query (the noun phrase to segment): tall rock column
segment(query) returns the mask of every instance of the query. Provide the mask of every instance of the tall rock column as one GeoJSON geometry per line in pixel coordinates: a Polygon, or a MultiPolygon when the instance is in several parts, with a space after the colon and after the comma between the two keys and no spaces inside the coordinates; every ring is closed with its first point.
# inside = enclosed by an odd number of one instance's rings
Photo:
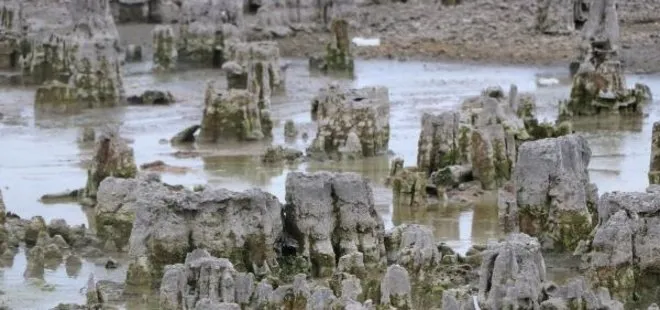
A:
{"type": "Polygon", "coordinates": [[[655,122],[653,125],[652,134],[651,157],[650,162],[650,166],[648,176],[650,184],[660,184],[660,122],[655,122]]]}

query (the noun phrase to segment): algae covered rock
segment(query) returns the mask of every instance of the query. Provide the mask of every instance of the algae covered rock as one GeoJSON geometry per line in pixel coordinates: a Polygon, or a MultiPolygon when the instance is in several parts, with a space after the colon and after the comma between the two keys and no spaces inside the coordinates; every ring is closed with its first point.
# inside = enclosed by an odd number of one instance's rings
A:
{"type": "Polygon", "coordinates": [[[87,197],[95,198],[100,183],[107,177],[113,176],[120,178],[132,178],[136,176],[137,172],[137,168],[134,157],[133,150],[116,132],[110,131],[101,135],[98,140],[95,147],[95,154],[91,166],[88,171],[88,177],[86,186],[84,190],[84,196],[87,197]]]}
{"type": "Polygon", "coordinates": [[[392,188],[393,198],[393,203],[397,206],[425,206],[427,201],[426,190],[428,183],[425,173],[418,171],[418,168],[414,167],[404,167],[404,161],[400,158],[396,158],[392,162],[389,174],[386,183],[392,188]]]}
{"type": "Polygon", "coordinates": [[[340,148],[345,146],[349,136],[353,131],[359,140],[364,158],[383,154],[388,150],[390,130],[389,119],[390,107],[388,90],[384,87],[369,87],[358,89],[345,90],[333,84],[321,90],[319,95],[312,100],[312,116],[317,122],[317,133],[315,139],[307,150],[308,154],[321,158],[328,157],[332,158],[339,157],[340,148]]]}
{"type": "Polygon", "coordinates": [[[349,26],[347,20],[339,18],[333,20],[331,25],[332,41],[327,44],[324,55],[310,58],[309,62],[310,68],[328,72],[344,72],[353,75],[354,63],[352,54],[350,49],[351,43],[348,31],[349,26]]]}
{"type": "Polygon", "coordinates": [[[539,238],[540,242],[545,248],[572,251],[580,240],[586,239],[595,225],[594,213],[597,196],[597,189],[590,181],[587,169],[591,156],[591,151],[585,139],[578,135],[570,135],[557,138],[551,138],[523,143],[520,147],[519,154],[514,173],[514,178],[516,186],[518,220],[520,231],[539,238]]]}
{"type": "Polygon", "coordinates": [[[38,87],[35,96],[35,109],[40,112],[45,113],[64,113],[77,112],[81,110],[83,106],[78,102],[75,88],[56,80],[52,80],[38,87]]]}
{"type": "Polygon", "coordinates": [[[287,175],[285,215],[286,230],[298,243],[297,255],[305,257],[311,264],[313,277],[327,277],[332,275],[339,257],[355,252],[363,253],[365,267],[372,268],[380,266],[385,260],[385,250],[383,240],[383,222],[375,210],[372,190],[366,180],[356,174],[348,173],[337,174],[322,172],[307,175],[302,173],[292,172],[287,175]]]}
{"type": "Polygon", "coordinates": [[[589,278],[597,284],[609,288],[613,295],[622,298],[629,298],[635,294],[642,294],[654,289],[657,285],[656,267],[659,263],[657,255],[658,247],[658,226],[660,219],[657,215],[660,208],[660,196],[656,193],[622,192],[604,193],[598,203],[598,214],[599,222],[583,263],[589,278]]]}
{"type": "Polygon", "coordinates": [[[21,59],[24,75],[28,76],[31,82],[37,84],[53,80],[58,80],[76,89],[76,100],[91,107],[119,105],[124,99],[124,94],[120,64],[122,57],[119,47],[119,36],[112,17],[109,12],[108,0],[90,2],[83,0],[77,0],[68,5],[61,5],[55,2],[37,4],[22,14],[27,31],[25,35],[26,47],[21,59]],[[51,20],[50,28],[43,28],[43,20],[51,20]],[[53,14],[58,11],[62,14],[53,14]]]}
{"type": "Polygon", "coordinates": [[[268,108],[260,108],[256,95],[246,90],[233,89],[220,93],[216,91],[213,85],[209,83],[206,93],[205,100],[205,105],[199,138],[202,142],[216,142],[224,140],[236,140],[240,141],[251,140],[258,140],[272,136],[272,123],[268,108]]]}
{"type": "Polygon", "coordinates": [[[277,43],[273,41],[257,41],[255,42],[232,42],[226,46],[224,56],[227,62],[223,66],[228,76],[228,88],[247,89],[258,95],[260,101],[268,100],[266,105],[270,106],[270,96],[274,92],[283,90],[285,85],[283,68],[280,62],[280,53],[277,43]]]}
{"type": "Polygon", "coordinates": [[[578,50],[579,54],[577,62],[579,66],[575,75],[569,100],[560,104],[560,118],[565,119],[577,116],[591,116],[604,113],[627,114],[637,116],[642,116],[642,105],[648,102],[647,88],[643,87],[627,88],[623,66],[620,56],[620,31],[615,0],[598,0],[592,2],[589,11],[589,17],[582,31],[581,40],[578,50]]]}
{"type": "Polygon", "coordinates": [[[649,184],[660,184],[660,122],[654,122],[652,129],[651,157],[648,175],[649,184]]]}
{"type": "Polygon", "coordinates": [[[169,25],[158,25],[152,30],[153,50],[153,56],[154,70],[159,71],[168,71],[174,69],[176,66],[178,54],[177,50],[176,41],[173,28],[169,25]]]}

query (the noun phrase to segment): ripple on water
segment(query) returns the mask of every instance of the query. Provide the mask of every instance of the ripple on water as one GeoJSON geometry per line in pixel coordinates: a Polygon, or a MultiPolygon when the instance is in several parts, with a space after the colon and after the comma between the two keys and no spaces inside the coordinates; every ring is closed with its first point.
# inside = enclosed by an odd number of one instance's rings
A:
{"type": "MultiPolygon", "coordinates": [[[[35,115],[33,107],[34,89],[5,89],[0,99],[0,111],[4,116],[0,123],[0,182],[8,210],[24,217],[43,215],[47,220],[64,217],[70,224],[88,223],[88,211],[71,204],[43,205],[37,201],[42,194],[81,187],[86,182],[86,174],[80,163],[91,158],[91,148],[75,142],[81,127],[120,123],[123,136],[132,138],[137,164],[161,159],[170,165],[191,167],[188,174],[164,174],[164,181],[173,184],[193,185],[207,182],[234,190],[243,190],[255,186],[271,192],[283,201],[286,175],[289,171],[352,171],[367,176],[373,185],[375,201],[387,227],[403,223],[420,223],[432,226],[437,237],[463,253],[474,243],[482,243],[498,235],[496,211],[492,204],[465,209],[439,208],[424,210],[392,208],[392,192],[381,184],[388,173],[390,157],[386,156],[337,164],[312,162],[279,168],[261,166],[257,155],[267,146],[263,143],[227,144],[214,147],[204,146],[197,149],[203,156],[195,158],[177,158],[171,155],[178,150],[160,142],[201,119],[204,91],[208,80],[219,79],[221,88],[225,83],[220,70],[194,70],[159,76],[149,75],[149,64],[129,64],[124,82],[128,95],[138,94],[147,89],[162,89],[170,91],[179,101],[170,107],[129,107],[89,110],[74,116],[35,115]]],[[[566,84],[537,89],[535,81],[538,74],[566,74],[564,68],[539,68],[382,61],[361,61],[356,63],[357,79],[353,81],[343,80],[338,83],[352,87],[383,85],[389,87],[391,102],[391,130],[390,149],[410,166],[415,164],[421,114],[425,112],[438,112],[455,108],[462,98],[478,94],[485,87],[496,84],[506,88],[511,84],[517,84],[520,92],[533,91],[538,99],[540,118],[555,119],[558,100],[567,97],[569,90],[566,84]]],[[[590,166],[592,179],[603,191],[620,190],[643,190],[646,186],[652,121],[658,119],[660,112],[651,105],[648,110],[650,117],[635,125],[617,126],[612,130],[613,123],[587,124],[577,128],[589,139],[594,155],[590,166]]],[[[84,298],[78,290],[85,285],[89,272],[98,273],[97,278],[122,280],[125,270],[121,269],[106,275],[91,263],[85,264],[78,277],[68,277],[61,268],[47,274],[46,281],[56,287],[55,293],[39,293],[22,279],[25,266],[24,254],[19,254],[12,268],[4,268],[1,289],[25,302],[16,308],[45,309],[55,304],[52,300],[67,302],[81,302],[84,298]]],[[[306,69],[306,61],[293,59],[286,74],[287,94],[273,98],[272,115],[275,120],[274,143],[286,143],[283,138],[284,120],[293,119],[302,131],[314,137],[315,127],[311,120],[309,102],[318,89],[330,82],[330,77],[311,76],[306,69]]],[[[629,84],[639,81],[647,83],[655,94],[660,93],[660,77],[656,75],[629,77],[629,84]]],[[[301,149],[310,141],[298,140],[287,144],[301,149]]]]}

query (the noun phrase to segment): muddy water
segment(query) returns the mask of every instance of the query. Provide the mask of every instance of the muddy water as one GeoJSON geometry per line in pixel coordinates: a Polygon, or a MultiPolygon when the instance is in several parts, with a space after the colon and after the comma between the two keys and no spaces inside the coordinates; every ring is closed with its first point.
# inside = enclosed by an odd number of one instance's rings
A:
{"type": "MultiPolygon", "coordinates": [[[[355,171],[371,179],[379,211],[388,227],[402,223],[423,223],[433,227],[437,237],[463,253],[474,243],[481,243],[498,235],[496,211],[491,204],[464,209],[439,207],[427,209],[394,209],[391,205],[391,192],[382,185],[392,156],[402,156],[407,164],[415,165],[421,113],[454,109],[463,97],[478,94],[483,87],[498,84],[506,88],[513,83],[518,85],[520,91],[534,91],[538,99],[542,118],[553,119],[556,115],[556,102],[568,95],[568,85],[538,88],[535,81],[538,74],[561,77],[567,74],[565,68],[540,68],[477,66],[383,61],[363,61],[356,64],[357,80],[339,82],[352,87],[383,85],[389,87],[391,102],[391,131],[390,148],[395,155],[342,163],[324,163],[312,162],[282,167],[263,167],[256,156],[266,147],[264,143],[195,147],[202,156],[191,158],[178,158],[172,155],[178,150],[159,140],[169,138],[181,129],[200,121],[206,80],[218,80],[221,87],[226,81],[217,70],[198,70],[159,76],[151,75],[148,63],[126,65],[125,83],[127,94],[137,94],[147,89],[169,90],[179,100],[175,105],[164,107],[127,107],[93,110],[72,116],[38,115],[33,108],[34,89],[3,89],[0,98],[0,113],[5,114],[0,123],[0,183],[8,210],[24,217],[42,215],[45,219],[64,218],[68,223],[94,225],[89,212],[74,204],[43,205],[38,200],[41,194],[82,187],[87,179],[83,164],[91,157],[92,146],[76,143],[80,129],[86,126],[99,127],[107,123],[120,125],[123,136],[132,139],[138,164],[161,159],[170,165],[190,167],[190,172],[183,174],[163,174],[164,181],[173,184],[191,185],[208,183],[234,190],[242,190],[256,186],[273,193],[283,201],[286,172],[292,171],[355,171]]],[[[615,190],[643,190],[647,184],[646,176],[650,150],[650,129],[659,112],[652,105],[647,109],[650,116],[637,124],[622,124],[612,121],[577,126],[589,139],[594,156],[590,166],[592,179],[603,192],[615,190]]],[[[63,267],[47,272],[46,284],[27,282],[21,277],[25,266],[25,256],[19,253],[11,267],[2,269],[0,287],[13,309],[47,309],[61,302],[83,302],[84,294],[80,291],[90,273],[95,273],[97,279],[122,280],[125,272],[123,268],[109,272],[91,262],[85,263],[80,271],[69,272],[63,267]]],[[[311,140],[283,141],[284,120],[293,119],[304,132],[314,137],[314,125],[311,121],[309,101],[316,91],[331,79],[309,75],[304,60],[292,60],[287,73],[287,94],[273,98],[272,114],[276,122],[274,143],[284,143],[303,149],[311,140]]],[[[640,80],[649,85],[655,94],[660,94],[660,76],[629,76],[628,85],[640,80]]]]}

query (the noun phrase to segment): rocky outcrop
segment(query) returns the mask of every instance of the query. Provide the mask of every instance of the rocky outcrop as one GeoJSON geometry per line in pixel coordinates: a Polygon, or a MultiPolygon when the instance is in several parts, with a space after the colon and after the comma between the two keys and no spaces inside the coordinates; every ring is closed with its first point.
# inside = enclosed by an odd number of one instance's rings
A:
{"type": "Polygon", "coordinates": [[[176,66],[178,55],[173,27],[169,25],[158,25],[152,30],[153,50],[153,56],[154,70],[161,72],[173,70],[176,66]]]}
{"type": "Polygon", "coordinates": [[[224,61],[224,52],[226,44],[230,39],[235,37],[243,27],[243,1],[221,0],[187,0],[182,3],[179,21],[179,40],[177,40],[179,60],[183,62],[194,63],[208,66],[221,67],[224,61]]]}
{"type": "Polygon", "coordinates": [[[121,64],[122,55],[119,46],[119,36],[112,17],[109,12],[108,0],[96,1],[77,0],[68,4],[39,1],[23,8],[21,22],[24,29],[21,63],[26,81],[39,85],[49,81],[45,87],[64,94],[55,97],[37,96],[36,100],[43,99],[48,102],[36,102],[37,106],[52,104],[80,104],[84,107],[113,106],[121,103],[125,100],[122,81],[121,64]],[[53,79],[66,85],[52,84],[53,79]]]}
{"type": "Polygon", "coordinates": [[[571,309],[575,308],[584,309],[623,309],[623,304],[611,298],[607,289],[599,288],[592,290],[584,278],[578,277],[567,280],[565,284],[560,286],[547,280],[545,262],[541,254],[541,246],[536,239],[524,234],[510,234],[503,242],[490,244],[484,254],[481,267],[478,298],[481,308],[485,310],[506,309],[571,309]]]}
{"type": "Polygon", "coordinates": [[[303,156],[303,152],[292,148],[289,148],[279,145],[268,147],[265,152],[261,157],[262,163],[269,164],[275,164],[285,162],[290,163],[294,162],[303,156]]]}
{"type": "MultiPolygon", "coordinates": [[[[445,112],[439,115],[426,114],[422,115],[422,128],[418,142],[417,168],[430,176],[437,171],[450,166],[470,166],[473,178],[480,181],[484,189],[491,190],[501,186],[511,178],[511,174],[515,165],[517,145],[522,141],[530,139],[525,127],[525,122],[518,115],[519,98],[515,92],[508,98],[504,96],[504,91],[498,87],[491,87],[484,90],[481,95],[467,99],[462,103],[461,110],[456,112],[445,112]]],[[[445,184],[435,184],[442,188],[445,184]]]]}
{"type": "Polygon", "coordinates": [[[323,172],[307,175],[301,173],[293,172],[288,174],[286,183],[285,230],[298,243],[297,255],[306,258],[311,266],[313,277],[327,277],[332,275],[339,257],[356,252],[363,253],[365,267],[370,268],[380,267],[385,261],[385,250],[383,240],[383,223],[375,209],[372,190],[366,180],[359,175],[350,173],[336,174],[323,172]]]}
{"type": "Polygon", "coordinates": [[[6,222],[6,212],[7,212],[5,204],[3,199],[2,192],[0,189],[0,254],[5,252],[8,248],[9,246],[8,241],[9,237],[8,232],[5,226],[6,222]]]}
{"type": "Polygon", "coordinates": [[[518,213],[518,225],[521,232],[537,237],[544,248],[562,251],[573,251],[580,240],[587,239],[596,222],[595,213],[597,194],[597,187],[590,182],[587,169],[591,156],[591,151],[585,138],[577,135],[571,135],[558,138],[552,138],[523,143],[520,147],[518,159],[514,173],[514,180],[516,187],[517,208],[510,206],[509,213],[518,213]]]}
{"type": "Polygon", "coordinates": [[[356,135],[361,146],[361,155],[367,157],[384,154],[388,149],[390,130],[389,119],[390,107],[388,89],[384,87],[369,87],[358,89],[344,90],[334,83],[326,88],[320,90],[320,94],[315,97],[312,102],[312,118],[317,121],[317,135],[306,152],[316,158],[341,158],[342,148],[346,148],[351,132],[356,135]]]}
{"type": "Polygon", "coordinates": [[[132,178],[136,176],[137,170],[132,148],[121,138],[117,132],[109,131],[100,136],[96,144],[94,157],[91,166],[88,170],[88,176],[83,195],[84,197],[95,198],[100,184],[105,178],[112,176],[120,178],[132,178]]]}
{"type": "Polygon", "coordinates": [[[660,122],[654,122],[652,129],[651,155],[649,170],[648,174],[649,184],[660,184],[660,122]]]}
{"type": "Polygon", "coordinates": [[[637,87],[628,90],[620,57],[619,21],[617,15],[615,0],[597,0],[592,2],[589,11],[589,17],[582,31],[582,40],[579,47],[578,68],[573,80],[572,90],[568,101],[561,103],[559,109],[560,118],[568,118],[582,116],[591,116],[608,112],[642,116],[642,105],[647,102],[650,95],[645,87],[637,87]]]}
{"type": "Polygon", "coordinates": [[[324,56],[315,56],[310,58],[309,63],[310,68],[323,71],[324,72],[343,72],[353,76],[354,64],[353,57],[350,49],[351,47],[351,43],[348,31],[348,22],[343,19],[336,19],[332,21],[331,29],[333,42],[327,43],[324,56]]]}
{"type": "Polygon", "coordinates": [[[208,83],[205,99],[205,105],[199,137],[199,141],[210,143],[218,142],[224,140],[244,141],[253,140],[260,140],[264,138],[272,136],[272,122],[269,109],[265,107],[261,108],[259,101],[256,95],[246,90],[232,89],[221,93],[217,91],[212,83],[208,83]]]}
{"type": "Polygon", "coordinates": [[[239,193],[226,190],[207,187],[202,192],[195,192],[182,188],[172,188],[163,184],[151,183],[148,190],[136,191],[135,206],[135,217],[129,240],[129,255],[131,259],[126,282],[134,291],[156,285],[162,278],[164,265],[182,263],[188,252],[196,248],[204,248],[214,255],[228,258],[238,270],[252,272],[261,277],[270,273],[272,268],[277,266],[275,244],[282,232],[281,205],[273,195],[254,189],[239,193]]]}
{"type": "Polygon", "coordinates": [[[658,258],[656,254],[658,250],[657,230],[659,226],[660,220],[657,215],[660,210],[660,197],[657,192],[640,193],[628,192],[613,192],[602,195],[598,203],[598,214],[599,222],[592,240],[587,246],[586,253],[583,258],[587,274],[591,280],[600,285],[608,287],[614,295],[623,298],[629,298],[635,294],[644,294],[645,291],[652,290],[657,286],[657,272],[658,258]]]}

